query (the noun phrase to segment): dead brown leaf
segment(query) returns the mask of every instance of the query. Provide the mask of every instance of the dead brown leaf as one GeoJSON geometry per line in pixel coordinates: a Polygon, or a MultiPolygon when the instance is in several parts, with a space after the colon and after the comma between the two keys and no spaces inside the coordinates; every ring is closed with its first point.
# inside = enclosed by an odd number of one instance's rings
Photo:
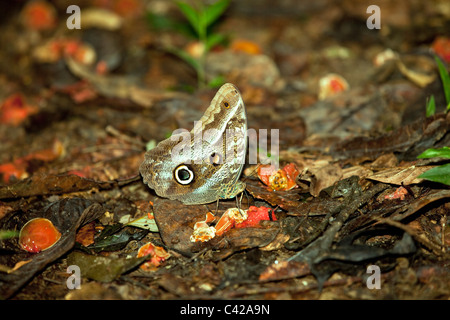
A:
{"type": "Polygon", "coordinates": [[[403,184],[406,185],[421,183],[424,179],[418,178],[421,174],[430,169],[434,166],[413,166],[415,165],[407,167],[400,167],[383,170],[376,173],[365,178],[385,183],[399,185],[403,184]]]}

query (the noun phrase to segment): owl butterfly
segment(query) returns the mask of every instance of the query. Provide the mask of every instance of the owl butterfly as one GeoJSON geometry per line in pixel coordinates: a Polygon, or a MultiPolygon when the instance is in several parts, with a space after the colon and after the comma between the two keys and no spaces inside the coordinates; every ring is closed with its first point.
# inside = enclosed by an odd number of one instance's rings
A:
{"type": "Polygon", "coordinates": [[[210,203],[222,199],[228,199],[234,197],[245,189],[245,183],[238,181],[245,161],[247,145],[247,122],[245,108],[240,92],[233,84],[226,83],[218,91],[200,120],[194,123],[194,127],[190,132],[182,129],[176,130],[171,137],[160,142],[155,148],[148,151],[139,169],[145,183],[161,197],[177,200],[189,205],[210,203]]]}

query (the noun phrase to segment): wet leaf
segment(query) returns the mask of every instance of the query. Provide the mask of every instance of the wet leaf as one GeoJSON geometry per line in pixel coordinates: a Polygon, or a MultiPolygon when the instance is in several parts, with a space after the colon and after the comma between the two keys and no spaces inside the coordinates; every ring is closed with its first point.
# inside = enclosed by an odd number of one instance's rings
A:
{"type": "Polygon", "coordinates": [[[116,279],[121,275],[132,269],[137,267],[147,259],[147,257],[135,258],[126,258],[110,257],[91,255],[75,251],[67,257],[68,264],[72,265],[76,265],[80,267],[81,274],[83,277],[103,282],[110,282],[116,279]]]}
{"type": "Polygon", "coordinates": [[[145,215],[141,217],[130,221],[129,222],[130,218],[129,216],[123,216],[120,221],[122,223],[128,226],[130,226],[148,230],[152,232],[158,232],[159,230],[155,220],[153,216],[149,217],[149,215],[145,215]]]}
{"type": "Polygon", "coordinates": [[[115,233],[101,237],[103,236],[100,235],[98,240],[96,239],[95,243],[87,247],[91,249],[95,252],[110,251],[114,251],[119,250],[123,248],[132,240],[140,240],[148,234],[148,230],[138,230],[131,228],[125,228],[115,233]]]}

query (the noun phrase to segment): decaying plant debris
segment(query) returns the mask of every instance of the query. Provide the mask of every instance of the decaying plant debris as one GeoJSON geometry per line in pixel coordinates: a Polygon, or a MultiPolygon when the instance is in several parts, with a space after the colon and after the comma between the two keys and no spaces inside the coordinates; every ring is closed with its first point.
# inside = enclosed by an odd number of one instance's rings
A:
{"type": "Polygon", "coordinates": [[[242,178],[247,187],[238,204],[241,208],[263,207],[270,216],[255,227],[232,228],[208,241],[191,241],[194,224],[202,220],[214,224],[226,210],[237,206],[234,199],[206,205],[186,206],[178,202],[160,198],[143,184],[138,169],[147,147],[167,137],[176,128],[192,129],[217,89],[199,86],[199,71],[180,57],[199,47],[197,41],[176,27],[187,23],[173,3],[134,0],[126,11],[117,0],[94,14],[90,26],[77,31],[67,29],[65,7],[60,2],[49,2],[56,12],[39,30],[24,12],[25,3],[4,4],[9,19],[2,19],[0,70],[0,230],[12,231],[0,239],[0,299],[429,299],[448,299],[450,295],[449,249],[450,243],[450,187],[418,178],[425,170],[450,162],[447,158],[416,159],[425,149],[450,146],[450,115],[445,109],[445,93],[433,55],[449,51],[449,4],[434,0],[420,5],[402,1],[385,1],[383,28],[387,33],[367,29],[364,3],[325,1],[321,10],[297,2],[247,1],[234,1],[209,30],[221,35],[206,54],[202,80],[211,84],[220,80],[234,83],[243,94],[250,128],[268,130],[268,146],[273,138],[269,129],[279,129],[279,167],[292,164],[298,169],[292,189],[275,191],[257,176],[257,165],[246,165],[242,178]],[[38,217],[48,218],[62,235],[57,244],[36,254],[22,250],[15,235],[28,220],[38,217]],[[347,79],[341,91],[325,97],[319,93],[319,79],[331,72],[347,79]],[[81,267],[81,290],[70,290],[67,286],[69,265],[81,267]],[[380,290],[367,288],[368,266],[377,265],[382,273],[380,290]],[[433,116],[425,116],[426,100],[433,94],[437,109],[433,116]],[[95,15],[112,17],[113,25],[103,25],[95,15]],[[146,257],[138,256],[139,248],[150,243],[146,257]],[[96,60],[80,59],[80,51],[91,53],[96,60]],[[179,24],[156,25],[171,18],[179,24]],[[448,10],[435,11],[439,4],[448,10]],[[215,214],[209,222],[207,212],[215,214]]]}

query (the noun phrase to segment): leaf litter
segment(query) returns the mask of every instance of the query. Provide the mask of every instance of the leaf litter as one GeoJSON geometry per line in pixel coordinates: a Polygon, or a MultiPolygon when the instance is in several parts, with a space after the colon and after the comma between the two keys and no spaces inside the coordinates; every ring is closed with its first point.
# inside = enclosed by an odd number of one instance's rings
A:
{"type": "MultiPolygon", "coordinates": [[[[444,36],[433,42],[439,33],[435,23],[424,29],[425,37],[418,41],[410,26],[415,23],[407,18],[393,19],[395,9],[383,10],[387,23],[401,29],[405,37],[392,39],[388,48],[386,36],[352,28],[345,14],[325,15],[332,1],[320,12],[305,3],[301,15],[310,14],[311,19],[298,19],[300,13],[290,3],[278,3],[251,9],[262,11],[250,16],[245,3],[233,2],[211,32],[218,28],[215,46],[207,52],[205,81],[232,82],[240,88],[246,104],[250,129],[280,129],[279,169],[266,176],[258,176],[258,166],[247,165],[241,178],[248,187],[238,202],[233,199],[205,205],[189,206],[159,198],[142,184],[137,172],[148,141],[161,141],[179,127],[190,129],[217,89],[198,87],[198,69],[193,68],[167,48],[188,48],[193,43],[180,27],[174,4],[147,4],[155,14],[147,18],[167,22],[166,27],[144,20],[138,1],[124,13],[120,6],[92,8],[92,22],[72,39],[65,28],[56,26],[53,5],[45,3],[49,21],[34,21],[20,4],[8,4],[12,19],[5,21],[0,43],[11,50],[1,52],[0,163],[0,234],[12,235],[0,239],[0,297],[6,299],[93,299],[110,296],[116,299],[286,299],[348,298],[449,299],[449,187],[423,179],[423,173],[449,162],[447,158],[416,159],[425,149],[449,147],[449,115],[445,111],[445,94],[434,59],[427,53],[430,48],[448,64],[444,36]],[[26,222],[37,217],[49,219],[62,235],[55,245],[36,254],[22,250],[15,235],[26,222]],[[260,212],[243,225],[232,221],[223,233],[204,241],[191,241],[196,223],[203,222],[209,229],[238,204],[238,209],[260,212]],[[66,287],[68,265],[78,265],[82,270],[82,289],[75,294],[66,287]],[[379,265],[382,275],[380,291],[366,289],[367,266],[379,265]],[[435,102],[436,114],[426,117],[424,104],[432,94],[435,102]],[[319,80],[332,73],[335,80],[321,86],[319,80]],[[404,44],[415,49],[415,55],[405,50],[404,44]],[[124,24],[125,14],[136,23],[124,24]],[[113,27],[100,22],[116,21],[113,27]],[[272,18],[274,24],[260,23],[272,18]],[[129,290],[116,290],[123,285],[129,290]]],[[[356,7],[344,5],[335,9],[341,13],[352,12],[365,26],[365,9],[358,13],[356,7]]],[[[449,21],[444,9],[435,19],[449,21]]],[[[260,137],[270,145],[273,136],[260,137]]]]}

